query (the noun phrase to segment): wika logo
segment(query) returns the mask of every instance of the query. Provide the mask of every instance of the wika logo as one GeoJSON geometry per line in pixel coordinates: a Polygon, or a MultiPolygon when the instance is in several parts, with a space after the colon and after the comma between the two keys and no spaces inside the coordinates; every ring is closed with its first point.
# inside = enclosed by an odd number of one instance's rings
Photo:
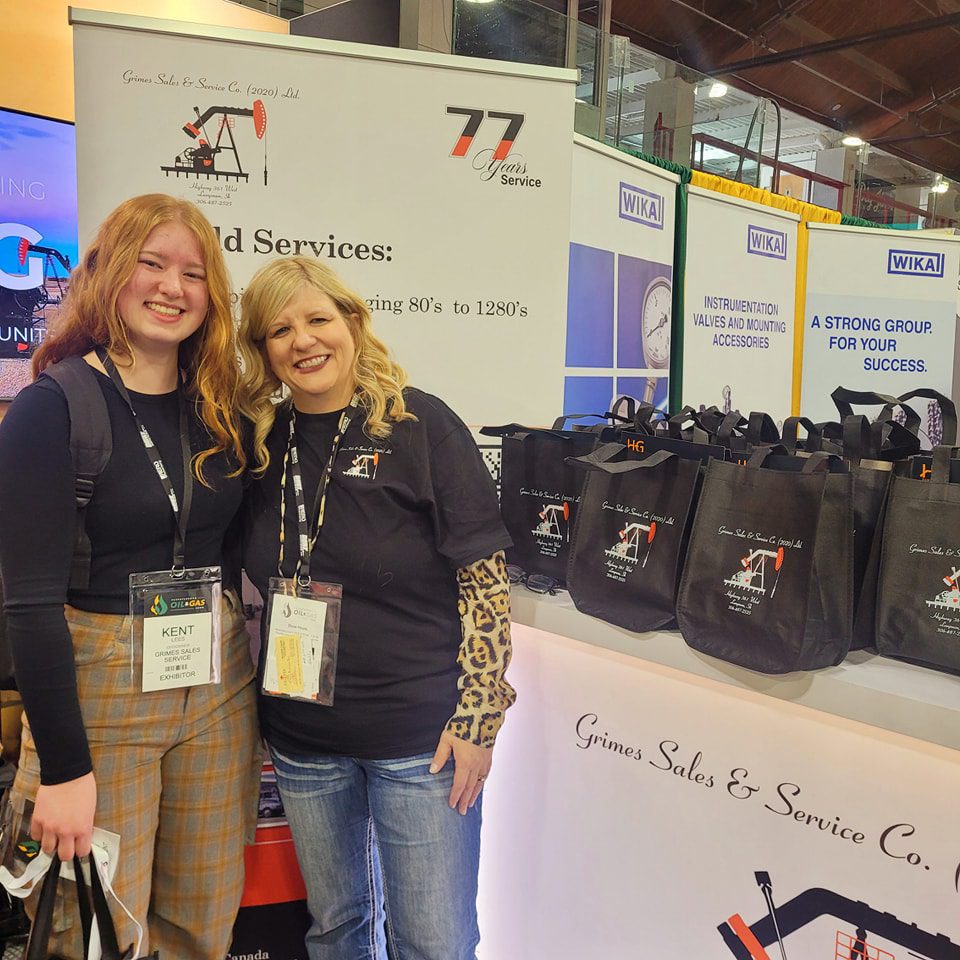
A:
{"type": "Polygon", "coordinates": [[[379,453],[375,452],[371,454],[358,454],[352,461],[351,467],[343,471],[342,476],[356,477],[371,480],[375,478],[379,460],[379,453]]]}
{"type": "Polygon", "coordinates": [[[663,221],[664,205],[662,196],[620,181],[619,190],[619,218],[634,222],[658,229],[663,229],[663,221]]]}
{"type": "Polygon", "coordinates": [[[747,253],[776,259],[787,260],[787,237],[785,232],[778,231],[753,225],[748,225],[747,253]]]}
{"type": "Polygon", "coordinates": [[[945,257],[943,253],[936,254],[920,253],[902,250],[890,249],[888,253],[888,260],[887,273],[894,275],[944,277],[945,267],[945,257]]]}

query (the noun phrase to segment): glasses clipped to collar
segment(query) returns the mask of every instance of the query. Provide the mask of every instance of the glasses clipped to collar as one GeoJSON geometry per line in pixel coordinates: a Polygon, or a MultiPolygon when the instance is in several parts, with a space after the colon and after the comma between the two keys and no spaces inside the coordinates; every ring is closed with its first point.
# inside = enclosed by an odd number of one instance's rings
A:
{"type": "Polygon", "coordinates": [[[509,564],[505,568],[510,585],[517,584],[525,585],[528,590],[535,593],[545,595],[555,595],[561,587],[560,581],[553,577],[540,574],[529,574],[521,568],[515,565],[509,564]]]}

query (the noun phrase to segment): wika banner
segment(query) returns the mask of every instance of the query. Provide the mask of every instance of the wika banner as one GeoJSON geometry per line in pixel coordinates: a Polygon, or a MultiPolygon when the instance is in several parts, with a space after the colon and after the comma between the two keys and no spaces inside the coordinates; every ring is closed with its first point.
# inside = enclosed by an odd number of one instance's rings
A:
{"type": "Polygon", "coordinates": [[[697,406],[715,404],[723,410],[762,410],[781,420],[791,414],[791,387],[794,347],[794,315],[797,226],[798,216],[693,186],[689,190],[684,332],[682,403],[697,406]]]}
{"type": "Polygon", "coordinates": [[[242,31],[229,31],[75,10],[77,152],[81,244],[118,201],[145,192],[169,192],[195,201],[217,227],[237,291],[272,256],[296,254],[321,257],[369,300],[378,332],[408,371],[413,384],[440,395],[468,422],[542,421],[553,417],[562,400],[563,340],[558,318],[563,315],[570,205],[570,143],[575,89],[574,72],[242,31]]]}
{"type": "MultiPolygon", "coordinates": [[[[817,421],[837,416],[829,395],[836,386],[900,395],[916,387],[932,387],[949,396],[952,392],[954,347],[957,322],[957,284],[960,267],[960,238],[810,223],[801,397],[801,413],[817,421]]],[[[921,429],[936,434],[937,426],[924,415],[921,429]]]]}
{"type": "Polygon", "coordinates": [[[955,811],[960,782],[960,754],[953,750],[698,677],[515,623],[511,680],[522,694],[498,738],[495,763],[484,801],[484,849],[480,879],[481,960],[635,960],[639,958],[734,960],[956,960],[960,955],[960,826],[955,811]]]}
{"type": "Polygon", "coordinates": [[[566,339],[566,375],[564,409],[572,412],[605,411],[613,395],[628,394],[666,409],[670,358],[671,310],[677,176],[578,135],[574,142],[566,339]]]}

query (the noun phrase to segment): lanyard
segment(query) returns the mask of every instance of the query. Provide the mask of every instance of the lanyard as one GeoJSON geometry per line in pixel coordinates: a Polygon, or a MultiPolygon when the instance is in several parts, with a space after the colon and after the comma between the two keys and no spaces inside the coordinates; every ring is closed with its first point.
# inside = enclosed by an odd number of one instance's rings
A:
{"type": "Polygon", "coordinates": [[[187,405],[178,372],[177,391],[180,422],[180,437],[182,458],[184,502],[181,510],[176,493],[171,483],[160,453],[134,407],[128,391],[112,359],[104,348],[97,348],[97,355],[131,412],[147,455],[155,469],[173,512],[175,521],[175,530],[172,571],[176,575],[182,575],[185,567],[185,541],[192,504],[194,481],[191,464],[192,456],[190,447],[187,405]]]}
{"type": "Polygon", "coordinates": [[[297,515],[299,551],[299,558],[294,576],[301,586],[310,586],[310,557],[319,537],[325,518],[326,499],[335,460],[343,438],[357,410],[360,398],[355,392],[348,406],[341,414],[337,429],[317,491],[314,504],[315,529],[311,537],[310,532],[310,523],[307,517],[299,459],[295,436],[296,411],[291,405],[288,442],[283,462],[281,481],[280,525],[280,543],[278,565],[279,574],[282,579],[285,554],[286,484],[288,465],[290,470],[297,515]]]}

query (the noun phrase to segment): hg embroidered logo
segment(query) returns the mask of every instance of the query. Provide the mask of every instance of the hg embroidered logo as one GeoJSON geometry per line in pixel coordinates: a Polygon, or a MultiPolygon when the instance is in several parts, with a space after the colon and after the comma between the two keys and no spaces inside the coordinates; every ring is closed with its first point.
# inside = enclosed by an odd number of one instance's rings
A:
{"type": "Polygon", "coordinates": [[[902,250],[890,249],[888,253],[888,260],[887,273],[893,275],[944,277],[945,265],[945,257],[943,253],[936,254],[920,253],[902,250]]]}
{"type": "Polygon", "coordinates": [[[753,225],[748,225],[748,234],[747,253],[755,255],[783,260],[787,260],[787,238],[786,233],[753,225]]]}
{"type": "Polygon", "coordinates": [[[664,208],[663,197],[654,193],[638,188],[624,182],[620,182],[619,199],[619,214],[620,218],[658,229],[663,229],[663,218],[664,208]]]}

